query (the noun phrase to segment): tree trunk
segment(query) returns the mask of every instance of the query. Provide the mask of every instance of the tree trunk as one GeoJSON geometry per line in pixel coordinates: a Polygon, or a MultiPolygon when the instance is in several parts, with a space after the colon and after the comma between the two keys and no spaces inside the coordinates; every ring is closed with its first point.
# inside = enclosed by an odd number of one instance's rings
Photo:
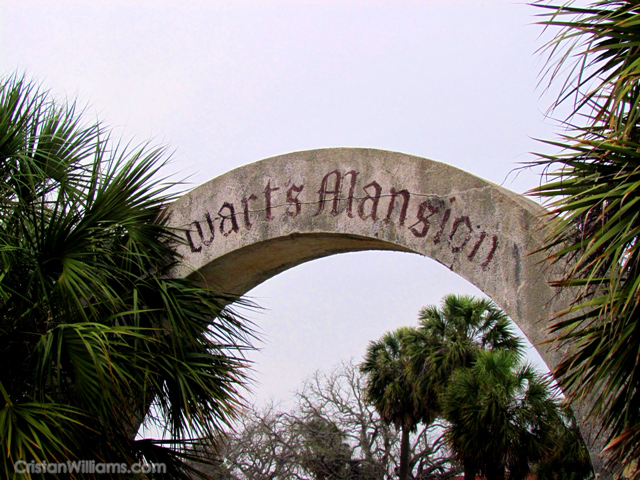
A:
{"type": "Polygon", "coordinates": [[[484,476],[486,480],[497,480],[496,469],[494,465],[485,465],[484,469],[483,469],[485,473],[484,476]]]}
{"type": "Polygon", "coordinates": [[[409,459],[410,441],[410,431],[411,429],[409,425],[406,424],[402,426],[401,446],[400,459],[400,467],[399,480],[407,480],[408,478],[409,459]]]}
{"type": "Polygon", "coordinates": [[[494,463],[487,466],[486,476],[486,480],[505,480],[505,466],[498,463],[494,463]]]}
{"type": "Polygon", "coordinates": [[[472,461],[468,460],[464,460],[463,464],[464,470],[464,480],[475,480],[476,476],[476,470],[475,465],[472,461]]]}

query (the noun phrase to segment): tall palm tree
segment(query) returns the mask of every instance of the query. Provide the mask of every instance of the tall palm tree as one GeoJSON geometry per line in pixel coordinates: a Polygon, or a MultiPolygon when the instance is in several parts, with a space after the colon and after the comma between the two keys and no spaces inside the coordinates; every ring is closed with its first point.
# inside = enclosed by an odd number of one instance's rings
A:
{"type": "MultiPolygon", "coordinates": [[[[546,246],[551,261],[568,265],[564,273],[554,284],[571,292],[574,299],[570,308],[557,314],[553,327],[560,345],[569,351],[554,372],[566,394],[574,401],[584,401],[592,416],[605,426],[601,433],[609,443],[611,466],[617,466],[620,474],[624,466],[640,460],[640,371],[637,367],[640,347],[640,217],[638,213],[640,198],[640,41],[640,4],[631,0],[595,0],[584,6],[535,4],[544,9],[541,23],[550,28],[559,27],[559,33],[548,43],[549,61],[547,73],[551,82],[561,87],[555,106],[570,101],[573,114],[566,120],[567,130],[557,142],[546,142],[561,149],[562,153],[555,155],[541,155],[535,163],[543,167],[549,181],[530,193],[550,198],[552,225],[546,246]]],[[[640,469],[635,469],[634,478],[640,478],[640,469]]]]}
{"type": "Polygon", "coordinates": [[[436,414],[433,403],[424,397],[419,395],[415,384],[415,380],[408,367],[408,342],[414,335],[412,329],[404,327],[387,333],[380,339],[369,344],[364,360],[360,367],[362,373],[366,375],[365,399],[371,403],[378,412],[382,420],[388,424],[392,423],[401,430],[400,470],[399,475],[400,480],[407,480],[409,473],[410,434],[420,422],[427,424],[433,423],[436,414]]]}
{"type": "Polygon", "coordinates": [[[518,356],[508,350],[480,351],[472,367],[458,369],[454,372],[442,401],[443,416],[450,422],[446,435],[454,453],[464,465],[472,465],[489,480],[505,479],[505,471],[508,467],[510,480],[523,480],[529,472],[531,464],[539,460],[553,448],[550,432],[560,420],[558,398],[552,395],[548,380],[539,375],[529,365],[520,365],[518,356]]]}
{"type": "Polygon", "coordinates": [[[175,185],[159,177],[166,152],[144,146],[133,151],[113,143],[101,124],[83,124],[83,116],[73,103],[58,103],[32,83],[15,76],[0,83],[0,365],[0,443],[3,453],[0,468],[5,479],[12,476],[16,461],[57,462],[82,459],[117,463],[164,462],[171,478],[187,478],[179,447],[196,438],[215,438],[219,430],[233,420],[245,380],[243,350],[250,348],[251,328],[226,307],[231,299],[211,292],[187,280],[171,278],[167,273],[179,259],[171,247],[180,237],[165,227],[165,206],[176,197],[168,190],[175,185]],[[167,444],[152,440],[134,440],[135,428],[152,402],[173,440],[167,444]]]}
{"type": "MultiPolygon", "coordinates": [[[[489,350],[499,350],[512,351],[517,357],[523,353],[523,343],[512,331],[509,320],[505,313],[489,300],[469,296],[447,295],[442,300],[440,308],[434,305],[423,308],[419,315],[419,327],[411,332],[412,337],[408,344],[409,365],[416,379],[416,385],[420,392],[444,392],[454,372],[460,368],[471,367],[481,352],[489,350]]],[[[476,466],[470,457],[465,457],[464,462],[465,480],[475,480],[476,466]]]]}

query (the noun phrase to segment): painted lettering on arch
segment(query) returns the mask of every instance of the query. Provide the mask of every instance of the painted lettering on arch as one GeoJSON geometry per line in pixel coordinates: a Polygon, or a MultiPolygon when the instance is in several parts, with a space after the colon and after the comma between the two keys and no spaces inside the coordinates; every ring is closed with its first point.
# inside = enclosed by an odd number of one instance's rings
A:
{"type": "Polygon", "coordinates": [[[294,226],[301,222],[319,221],[318,216],[331,221],[358,222],[374,230],[395,229],[396,233],[404,234],[412,242],[427,242],[440,249],[447,249],[461,261],[474,263],[484,270],[489,269],[500,245],[498,235],[475,223],[473,216],[464,210],[455,195],[445,197],[412,190],[400,184],[388,184],[378,178],[368,178],[356,169],[337,169],[323,172],[313,179],[264,177],[259,185],[253,187],[242,185],[236,196],[229,195],[216,205],[210,205],[199,217],[192,220],[185,230],[185,241],[192,253],[199,253],[215,244],[258,228],[269,228],[283,224],[294,226]]]}

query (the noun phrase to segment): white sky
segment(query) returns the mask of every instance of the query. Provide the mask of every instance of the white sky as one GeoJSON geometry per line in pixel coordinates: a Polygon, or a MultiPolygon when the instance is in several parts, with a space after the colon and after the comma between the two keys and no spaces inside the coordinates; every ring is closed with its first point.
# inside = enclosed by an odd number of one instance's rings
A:
{"type": "MultiPolygon", "coordinates": [[[[542,116],[550,102],[536,86],[542,61],[534,52],[543,45],[533,7],[506,0],[339,1],[329,0],[92,1],[5,1],[0,4],[0,72],[24,71],[61,95],[78,98],[106,123],[142,141],[151,137],[175,150],[172,169],[198,185],[233,168],[278,154],[323,147],[369,147],[392,150],[445,162],[521,193],[537,184],[539,176],[531,171],[508,175],[519,163],[533,158],[527,152],[543,149],[532,138],[553,138],[553,124],[542,116]]],[[[262,329],[266,340],[261,353],[255,355],[258,399],[286,398],[314,368],[326,370],[343,358],[361,358],[369,341],[398,326],[415,323],[420,307],[438,302],[445,293],[479,293],[477,289],[433,261],[416,255],[385,252],[367,252],[329,257],[287,271],[249,293],[266,311],[252,316],[262,329]]]]}

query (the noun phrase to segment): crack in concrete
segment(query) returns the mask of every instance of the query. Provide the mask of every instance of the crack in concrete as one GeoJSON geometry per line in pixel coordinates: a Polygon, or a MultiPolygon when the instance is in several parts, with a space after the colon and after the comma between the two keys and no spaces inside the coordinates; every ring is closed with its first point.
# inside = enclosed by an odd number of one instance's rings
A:
{"type": "MultiPolygon", "coordinates": [[[[398,197],[397,195],[387,194],[382,194],[376,197],[366,196],[355,196],[351,197],[313,201],[304,201],[298,200],[300,206],[308,205],[315,206],[322,204],[328,204],[335,201],[343,205],[347,202],[359,201],[367,199],[377,199],[398,197]]],[[[465,195],[469,192],[480,191],[492,187],[489,185],[486,186],[473,188],[451,193],[446,195],[430,194],[420,193],[408,191],[409,195],[421,198],[430,198],[442,200],[453,197],[465,195]]],[[[251,214],[263,213],[269,210],[294,207],[298,204],[288,202],[271,205],[271,208],[252,209],[246,210],[246,213],[251,214]]],[[[242,211],[230,213],[228,216],[221,216],[211,217],[212,221],[245,215],[245,209],[240,210],[242,211]]],[[[204,221],[202,220],[192,220],[188,225],[196,221],[204,221]]]]}

